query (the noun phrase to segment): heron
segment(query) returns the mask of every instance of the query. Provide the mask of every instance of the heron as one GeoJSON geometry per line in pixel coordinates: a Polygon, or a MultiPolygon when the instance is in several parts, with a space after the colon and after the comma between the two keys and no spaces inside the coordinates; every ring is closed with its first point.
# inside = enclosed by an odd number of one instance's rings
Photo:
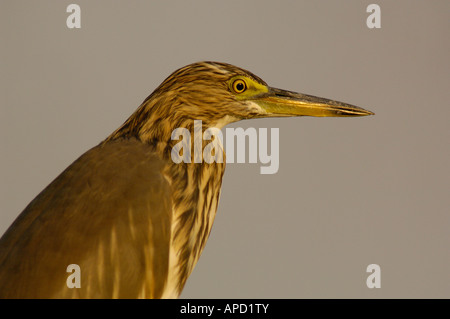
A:
{"type": "Polygon", "coordinates": [[[218,206],[225,162],[175,163],[170,155],[176,141],[171,138],[174,128],[185,128],[192,132],[195,120],[202,120],[202,129],[219,128],[237,121],[256,118],[301,116],[334,117],[364,116],[375,114],[356,106],[332,100],[270,87],[261,78],[246,70],[226,63],[205,61],[190,64],[175,71],[160,84],[125,122],[101,142],[80,156],[29,203],[0,239],[0,298],[178,298],[201,254],[209,237],[218,206]],[[67,266],[79,265],[79,287],[69,287],[67,266]]]}

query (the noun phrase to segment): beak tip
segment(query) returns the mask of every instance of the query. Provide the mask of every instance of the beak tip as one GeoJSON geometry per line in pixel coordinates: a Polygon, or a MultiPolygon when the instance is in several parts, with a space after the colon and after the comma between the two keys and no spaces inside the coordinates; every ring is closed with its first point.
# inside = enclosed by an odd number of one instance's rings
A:
{"type": "Polygon", "coordinates": [[[375,115],[375,113],[371,111],[358,107],[355,107],[358,109],[359,113],[358,115],[363,116],[368,116],[375,115]]]}

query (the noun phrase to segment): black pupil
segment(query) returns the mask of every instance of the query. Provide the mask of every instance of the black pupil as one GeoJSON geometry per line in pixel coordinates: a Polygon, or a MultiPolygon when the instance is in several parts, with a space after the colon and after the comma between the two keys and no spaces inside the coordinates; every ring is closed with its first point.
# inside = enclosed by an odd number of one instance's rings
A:
{"type": "Polygon", "coordinates": [[[244,84],[242,82],[238,82],[240,83],[237,83],[236,87],[237,91],[243,91],[244,89],[244,84]]]}

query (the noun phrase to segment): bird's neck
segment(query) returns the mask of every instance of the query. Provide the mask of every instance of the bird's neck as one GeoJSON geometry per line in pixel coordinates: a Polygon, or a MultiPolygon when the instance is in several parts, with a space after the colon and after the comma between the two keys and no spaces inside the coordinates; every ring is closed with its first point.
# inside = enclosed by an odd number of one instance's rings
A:
{"type": "MultiPolygon", "coordinates": [[[[170,154],[171,149],[180,141],[180,130],[186,130],[190,133],[192,142],[202,139],[205,131],[213,129],[218,130],[222,129],[226,125],[240,119],[229,115],[224,116],[213,113],[203,114],[200,107],[195,107],[187,102],[182,100],[175,95],[167,93],[161,94],[154,92],[150,97],[146,99],[136,111],[115,131],[104,142],[116,139],[125,138],[136,138],[146,144],[157,146],[157,150],[165,157],[170,154]]],[[[203,141],[202,145],[208,144],[208,141],[203,141]]]]}
{"type": "MultiPolygon", "coordinates": [[[[176,112],[157,117],[154,112],[146,111],[145,102],[122,126],[108,137],[103,143],[116,139],[127,138],[136,138],[142,142],[152,146],[155,151],[166,163],[162,173],[171,186],[172,212],[171,247],[169,266],[169,278],[167,282],[168,296],[177,296],[181,291],[187,279],[199,258],[209,236],[216,213],[218,204],[222,179],[225,168],[225,156],[221,143],[214,153],[222,153],[222,161],[209,164],[201,156],[201,161],[197,163],[195,146],[201,145],[201,155],[211,140],[202,139],[206,130],[211,127],[211,123],[203,123],[201,128],[196,127],[194,120],[177,117],[176,112]],[[182,161],[178,164],[173,160],[172,151],[182,138],[172,139],[173,130],[178,128],[184,129],[189,132],[190,138],[191,161],[182,161]],[[141,121],[146,115],[146,121],[141,121]]],[[[213,123],[220,127],[228,123],[231,120],[226,118],[223,122],[213,123]]]]}
{"type": "Polygon", "coordinates": [[[225,163],[216,163],[210,164],[204,163],[176,164],[172,163],[164,169],[164,175],[171,185],[172,193],[173,210],[169,266],[169,278],[167,282],[168,296],[177,296],[182,290],[188,277],[191,273],[203,250],[210,233],[215,217],[219,201],[221,184],[225,167],[225,163]]]}

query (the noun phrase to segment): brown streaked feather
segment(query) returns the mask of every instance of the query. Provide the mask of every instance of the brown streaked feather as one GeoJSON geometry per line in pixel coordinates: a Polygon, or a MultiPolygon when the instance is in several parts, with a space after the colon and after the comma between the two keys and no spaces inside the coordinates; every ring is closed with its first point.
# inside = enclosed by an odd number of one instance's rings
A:
{"type": "Polygon", "coordinates": [[[161,297],[167,280],[172,206],[170,195],[170,186],[162,174],[164,164],[151,147],[134,139],[121,139],[95,147],[80,157],[34,199],[7,231],[0,242],[0,297],[5,298],[115,298],[161,297]],[[81,269],[81,289],[69,289],[66,285],[67,274],[66,267],[70,264],[78,264],[81,269]],[[17,282],[25,283],[18,287],[17,282]]]}

